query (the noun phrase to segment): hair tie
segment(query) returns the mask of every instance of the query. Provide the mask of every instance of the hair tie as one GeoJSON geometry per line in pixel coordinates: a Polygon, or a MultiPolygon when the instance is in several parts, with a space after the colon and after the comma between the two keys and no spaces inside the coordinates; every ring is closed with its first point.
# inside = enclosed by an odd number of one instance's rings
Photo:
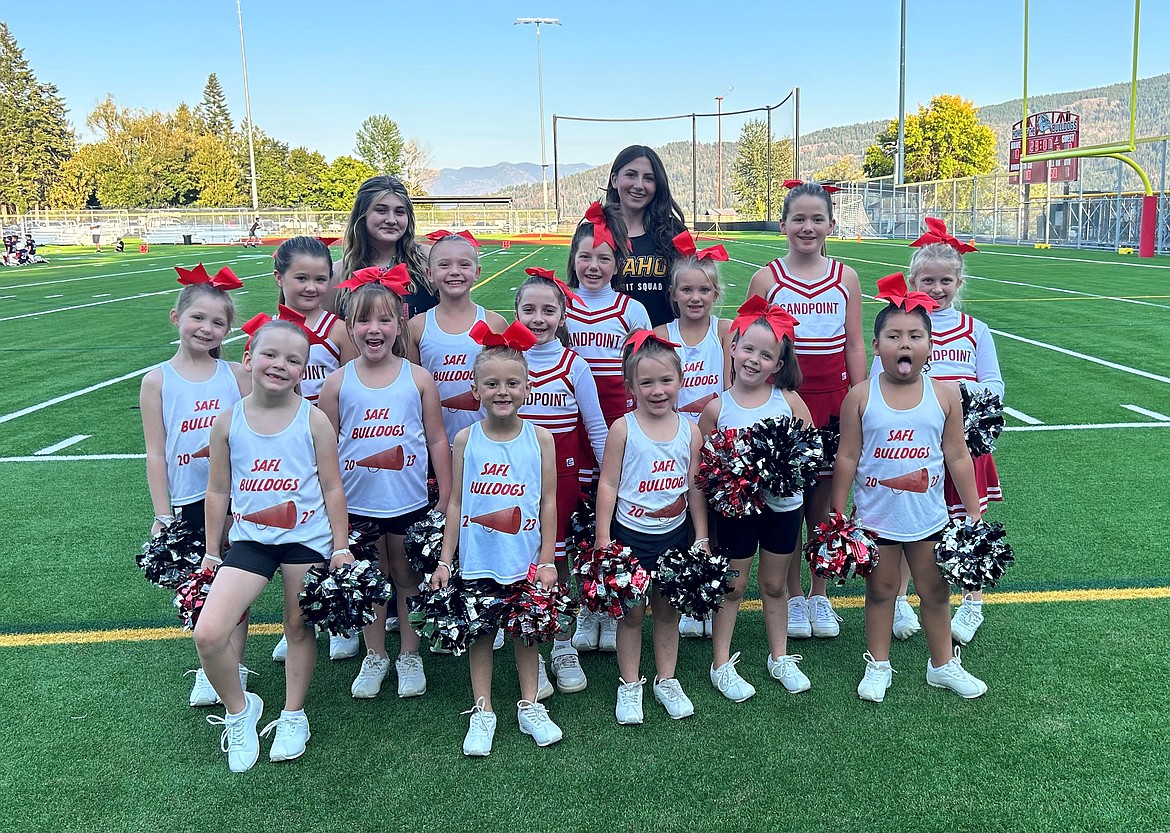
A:
{"type": "Polygon", "coordinates": [[[605,214],[600,202],[595,201],[586,210],[584,218],[593,225],[593,248],[597,247],[603,243],[608,243],[613,250],[617,252],[617,246],[612,233],[607,224],[605,214]]]}
{"type": "Polygon", "coordinates": [[[720,244],[700,250],[697,249],[694,239],[688,230],[684,230],[673,238],[673,243],[677,251],[683,256],[695,256],[699,261],[708,258],[712,260],[725,262],[730,259],[724,246],[720,244]]]}
{"type": "Polygon", "coordinates": [[[939,303],[925,293],[918,291],[909,291],[903,273],[897,272],[879,279],[877,283],[878,292],[875,296],[876,299],[885,300],[897,307],[909,312],[919,307],[923,309],[929,314],[939,307],[939,303]]]}
{"type": "Polygon", "coordinates": [[[336,288],[355,290],[362,286],[373,283],[380,284],[401,297],[409,295],[409,273],[405,264],[399,264],[385,271],[375,266],[356,270],[351,278],[338,284],[336,288]]]}
{"type": "Polygon", "coordinates": [[[522,353],[526,351],[536,344],[536,336],[526,327],[518,321],[514,322],[502,333],[495,333],[484,320],[479,320],[471,328],[469,335],[472,340],[486,348],[499,347],[506,347],[522,353]]]}
{"type": "Polygon", "coordinates": [[[529,267],[525,269],[525,273],[530,276],[544,278],[554,283],[561,291],[565,298],[567,307],[574,302],[584,309],[585,305],[580,296],[565,283],[555,276],[555,271],[536,267],[529,267]]]}
{"type": "Polygon", "coordinates": [[[647,341],[654,341],[672,349],[680,347],[681,345],[667,340],[657,335],[653,330],[647,329],[639,329],[630,333],[625,344],[631,348],[631,355],[638,352],[644,346],[647,341]]]}
{"type": "Polygon", "coordinates": [[[445,229],[441,229],[428,233],[424,238],[434,244],[447,237],[452,236],[458,236],[463,238],[469,242],[474,248],[478,249],[480,245],[479,241],[474,237],[470,231],[466,230],[458,232],[452,232],[445,229]]]}
{"type": "Polygon", "coordinates": [[[220,269],[215,276],[210,276],[201,261],[197,266],[191,269],[185,269],[179,266],[174,267],[179,276],[178,282],[183,285],[192,285],[209,284],[212,288],[222,291],[229,291],[241,288],[244,283],[226,266],[220,269]]]}
{"type": "Polygon", "coordinates": [[[779,305],[769,304],[762,296],[754,295],[745,301],[737,311],[737,316],[732,323],[730,332],[742,335],[748,328],[759,320],[764,319],[771,328],[778,341],[782,341],[785,336],[795,341],[795,327],[799,322],[779,305]]]}
{"type": "Polygon", "coordinates": [[[929,230],[908,246],[912,247],[921,247],[935,243],[942,243],[955,249],[961,254],[979,251],[972,245],[964,243],[948,233],[945,222],[938,218],[926,217],[924,221],[929,230]]]}
{"type": "Polygon", "coordinates": [[[787,189],[793,189],[805,184],[814,185],[819,185],[826,193],[831,194],[836,193],[842,189],[833,185],[821,185],[814,181],[805,182],[798,179],[790,179],[784,181],[783,186],[787,189]]]}

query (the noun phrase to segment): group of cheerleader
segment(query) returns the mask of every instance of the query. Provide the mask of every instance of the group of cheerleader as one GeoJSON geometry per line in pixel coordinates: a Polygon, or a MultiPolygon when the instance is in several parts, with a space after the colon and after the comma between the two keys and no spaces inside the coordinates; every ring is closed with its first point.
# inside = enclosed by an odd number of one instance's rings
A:
{"type": "MultiPolygon", "coordinates": [[[[799,557],[802,531],[846,511],[851,487],[858,520],[877,537],[881,558],[867,584],[865,672],[857,694],[880,703],[890,685],[890,637],[908,638],[921,627],[906,592],[912,574],[931,655],[926,682],[975,698],[987,687],[963,668],[951,638],[966,644],[982,620],[981,597],[968,596],[951,623],[948,588],[933,564],[933,546],[950,513],[977,519],[999,490],[989,455],[975,467],[963,441],[959,381],[1003,391],[988,328],[955,309],[965,246],[934,226],[915,251],[907,281],[883,278],[870,373],[861,325],[861,288],[854,270],[824,256],[825,241],[834,226],[832,196],[819,184],[790,182],[781,220],[789,251],[756,272],[735,320],[721,319],[723,246],[700,249],[685,226],[660,159],[649,147],[633,146],[617,155],[604,201],[591,206],[573,233],[563,282],[553,271],[533,267],[516,291],[513,323],[471,300],[480,273],[479,244],[470,234],[439,231],[417,239],[412,203],[398,179],[374,176],[359,189],[337,264],[321,240],[295,236],[276,249],[277,317],[259,316],[243,326],[250,337],[239,365],[218,355],[234,323],[234,274],[181,270],[182,291],[169,317],[180,334],[177,354],[144,377],[141,398],[155,534],[178,515],[205,532],[205,567],[217,572],[194,632],[199,659],[191,705],[224,705],[222,745],[232,771],[249,770],[259,758],[260,737],[272,734],[271,761],[302,756],[311,733],[303,705],[316,662],[316,640],[296,601],[310,567],[352,563],[349,529],[357,523],[376,529],[380,568],[391,578],[396,596],[361,633],[366,652],[350,690],[355,699],[377,698],[391,671],[386,630],[401,633],[394,663],[399,697],[421,697],[427,688],[419,635],[408,621],[409,601],[423,586],[444,587],[454,573],[505,591],[526,580],[547,588],[571,579],[565,544],[571,516],[583,494],[596,491],[596,548],[620,541],[649,573],[670,548],[723,549],[736,576],[718,611],[708,619],[681,617],[654,585],[647,595],[653,615],[653,698],[676,720],[695,712],[676,673],[680,635],[712,638],[711,685],[738,703],[755,695],[732,649],[737,615],[755,554],[769,653],[760,667],[789,693],[811,688],[787,639],[837,636],[840,624],[819,578],[803,593],[799,557]],[[768,495],[762,513],[731,519],[712,509],[694,481],[705,436],[778,415],[841,434],[835,463],[806,494],[768,495]],[[284,636],[274,656],[285,662],[286,694],[281,715],[257,733],[263,706],[243,664],[249,608],[279,567],[284,589],[284,636]],[[440,564],[425,578],[405,559],[404,535],[433,505],[446,513],[440,564]]],[[[620,618],[584,611],[556,634],[547,661],[537,647],[514,639],[520,693],[518,727],[543,747],[563,738],[542,702],[555,691],[579,692],[589,685],[579,654],[599,650],[617,654],[616,721],[624,725],[643,723],[642,605],[620,618]]],[[[469,648],[473,704],[463,750],[469,757],[489,755],[496,727],[491,687],[493,650],[504,642],[500,631],[469,648]]],[[[357,634],[333,639],[331,657],[353,656],[359,644],[357,634]]]]}

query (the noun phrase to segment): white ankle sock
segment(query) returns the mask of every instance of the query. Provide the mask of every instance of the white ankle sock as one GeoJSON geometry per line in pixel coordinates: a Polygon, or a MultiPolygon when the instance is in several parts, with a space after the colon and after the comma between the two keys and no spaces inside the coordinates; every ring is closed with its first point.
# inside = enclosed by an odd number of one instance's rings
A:
{"type": "Polygon", "coordinates": [[[281,718],[296,718],[305,717],[305,713],[303,708],[295,711],[281,710],[281,718]]]}

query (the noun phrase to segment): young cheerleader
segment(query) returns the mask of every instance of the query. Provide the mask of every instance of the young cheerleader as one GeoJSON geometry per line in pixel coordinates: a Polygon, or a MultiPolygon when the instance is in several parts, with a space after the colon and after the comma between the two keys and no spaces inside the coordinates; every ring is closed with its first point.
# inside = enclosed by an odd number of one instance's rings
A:
{"type": "MultiPolygon", "coordinates": [[[[760,556],[757,578],[770,650],[766,663],[768,674],[792,694],[809,690],[810,682],[797,664],[803,657],[787,653],[787,574],[800,537],[802,494],[788,497],[768,495],[762,514],[733,519],[716,514],[718,536],[729,555],[732,571],[738,571],[732,588],[713,618],[713,661],[710,671],[712,684],[727,698],[740,703],[754,695],[756,689],[738,674],[739,653],[732,655],[730,647],[739,607],[757,548],[760,556]]],[[[732,327],[732,386],[706,407],[699,424],[704,437],[716,430],[745,429],[767,417],[789,417],[812,425],[810,412],[796,391],[802,381],[794,350],[795,320],[778,306],[769,305],[756,295],[742,305],[732,327]]]]}
{"type": "Polygon", "coordinates": [[[280,568],[284,589],[284,629],[288,644],[285,709],[261,734],[276,733],[269,755],[272,761],[292,760],[302,755],[311,732],[302,707],[315,665],[316,643],[312,629],[305,624],[297,599],[309,567],[329,564],[333,568],[350,561],[345,501],[338,464],[336,436],[326,416],[295,392],[308,360],[308,336],[299,325],[275,320],[260,328],[244,355],[243,366],[252,376],[252,392],[215,420],[210,440],[210,474],[206,501],[208,539],[203,568],[218,568],[193,636],[208,677],[225,704],[225,717],[209,716],[207,722],[224,727],[221,743],[232,772],[248,771],[258,759],[260,741],[255,728],[264,707],[261,698],[238,685],[237,660],[229,641],[239,619],[280,568]],[[220,541],[230,497],[233,520],[229,548],[221,559],[220,541]]]}
{"type": "MultiPolygon", "coordinates": [[[[556,580],[554,560],[556,513],[556,476],[555,445],[550,432],[519,415],[531,389],[524,353],[535,341],[531,332],[517,321],[499,336],[482,324],[475,331],[484,348],[475,358],[473,392],[484,404],[485,417],[460,431],[454,440],[453,483],[440,562],[431,586],[446,586],[457,545],[462,576],[508,593],[512,585],[531,577],[547,590],[556,580]]],[[[474,704],[462,751],[468,756],[490,755],[496,724],[491,695],[493,657],[491,640],[485,637],[474,643],[468,651],[474,704]]],[[[521,696],[516,708],[520,730],[542,747],[561,741],[562,732],[538,701],[538,649],[517,638],[513,641],[521,696]]]]}
{"type": "MultiPolygon", "coordinates": [[[[577,293],[582,303],[571,305],[567,311],[566,324],[569,335],[569,347],[587,362],[596,383],[599,401],[606,425],[611,426],[632,409],[633,402],[622,376],[622,344],[630,332],[651,327],[650,317],[640,302],[614,290],[611,284],[615,274],[623,265],[628,247],[624,226],[615,211],[594,202],[586,213],[586,218],[576,229],[571,243],[568,264],[569,284],[577,293]]],[[[611,617],[583,611],[578,616],[572,644],[580,650],[599,650],[613,652],[617,650],[617,624],[611,617]]],[[[599,458],[595,458],[588,444],[581,443],[581,481],[590,486],[596,475],[599,458]]]]}
{"type": "Polygon", "coordinates": [[[415,237],[415,220],[412,202],[403,183],[393,176],[379,175],[368,179],[358,188],[353,208],[345,226],[343,258],[334,265],[334,286],[328,307],[341,311],[336,302],[336,284],[349,279],[359,269],[375,266],[384,271],[395,265],[405,265],[410,280],[410,292],[403,301],[404,315],[409,319],[434,307],[439,302],[425,277],[426,259],[415,237]]]}
{"type": "MultiPolygon", "coordinates": [[[[781,229],[788,239],[789,253],[754,273],[747,296],[760,295],[770,303],[778,304],[800,321],[796,331],[795,348],[804,380],[799,392],[811,412],[815,426],[822,429],[839,416],[841,404],[849,388],[866,379],[866,355],[862,332],[861,292],[857,276],[852,269],[824,255],[824,241],[835,225],[830,192],[815,182],[786,181],[789,190],[783,203],[781,229]]],[[[838,636],[839,621],[826,594],[826,579],[811,577],[809,597],[804,597],[800,579],[801,559],[792,559],[789,570],[789,607],[788,636],[798,638],[838,636]]],[[[819,485],[805,495],[805,521],[810,537],[815,526],[827,519],[832,472],[826,469],[819,485]]]]}
{"type": "Polygon", "coordinates": [[[637,145],[625,148],[617,155],[611,168],[606,195],[606,206],[618,209],[631,244],[630,256],[626,258],[615,282],[618,290],[633,297],[644,305],[654,325],[665,324],[673,318],[667,291],[668,277],[678,254],[672,240],[686,228],[682,210],[672,197],[665,168],[657,153],[649,147],[637,145]]]}
{"type": "MultiPolygon", "coordinates": [[[[925,372],[933,379],[955,388],[962,381],[970,391],[989,389],[1003,400],[1004,385],[993,340],[987,325],[960,311],[958,305],[963,282],[963,254],[977,250],[951,236],[940,219],[925,218],[930,230],[910,245],[917,248],[910,265],[909,286],[933,298],[939,307],[930,314],[933,349],[925,372]]],[[[984,620],[982,591],[974,591],[965,595],[951,622],[952,637],[961,645],[969,643],[984,620]]],[[[981,510],[986,511],[988,501],[1002,501],[1002,494],[994,461],[989,453],[973,459],[981,510]]],[[[910,573],[903,563],[901,591],[896,602],[893,632],[896,638],[907,639],[921,628],[916,613],[906,598],[910,573]]],[[[944,496],[950,517],[963,517],[964,509],[949,471],[944,480],[944,496]]],[[[874,358],[873,374],[882,371],[880,359],[874,358]]]]}
{"type": "MultiPolygon", "coordinates": [[[[676,318],[669,323],[655,327],[655,333],[663,339],[677,343],[684,370],[683,385],[679,393],[678,411],[697,422],[705,407],[725,390],[730,380],[730,346],[728,336],[731,322],[711,313],[723,294],[716,261],[727,261],[726,249],[720,245],[697,251],[692,235],[685,230],[674,238],[674,244],[680,255],[671,270],[670,299],[676,318]]],[[[680,619],[680,635],[686,637],[711,636],[712,620],[682,615],[680,619]]]]}
{"type": "MultiPolygon", "coordinates": [[[[578,436],[577,425],[584,425],[589,444],[597,460],[602,458],[607,428],[599,403],[595,381],[585,361],[564,345],[566,311],[570,301],[581,304],[579,296],[555,277],[552,271],[530,267],[526,272],[531,276],[518,289],[515,300],[516,320],[532,332],[536,343],[526,353],[531,390],[520,412],[521,416],[547,429],[553,435],[557,464],[555,557],[559,581],[568,584],[571,579],[564,546],[570,519],[580,497],[578,456],[581,443],[578,436]]],[[[588,680],[580,666],[577,649],[571,643],[569,634],[567,629],[555,638],[551,656],[551,668],[559,690],[568,693],[584,690],[588,680]]]]}
{"type": "MultiPolygon", "coordinates": [[[[655,571],[658,557],[668,549],[691,545],[688,507],[696,542],[709,552],[706,498],[694,483],[702,440],[697,424],[674,411],[682,381],[682,365],[673,343],[661,341],[651,330],[640,330],[630,335],[623,349],[623,376],[637,399],[636,409],[612,425],[606,443],[598,489],[595,547],[607,547],[615,538],[628,548],[647,571],[655,571]]],[[[654,697],[674,720],[692,715],[695,709],[675,676],[679,640],[678,613],[654,587],[651,591],[656,675],[653,684],[654,697]]],[[[645,678],[641,676],[640,665],[644,604],[635,605],[618,623],[617,655],[620,674],[615,713],[618,724],[629,725],[643,723],[642,695],[645,678]]]]}
{"type": "Polygon", "coordinates": [[[900,273],[879,280],[877,298],[890,301],[875,319],[874,352],[881,358],[883,371],[850,391],[841,408],[841,435],[832,490],[831,510],[843,516],[851,483],[858,524],[876,534],[880,557],[867,581],[865,612],[867,648],[865,673],[857,691],[860,699],[882,703],[892,678],[889,651],[902,557],[908,561],[921,602],[921,615],[930,653],[926,676],[929,685],[952,690],[966,699],[985,694],[987,685],[962,668],[958,647],[951,651],[949,589],[935,563],[934,548],[948,517],[943,491],[944,464],[953,479],[969,517],[978,523],[981,515],[971,459],[964,440],[962,406],[956,390],[923,375],[922,370],[931,353],[931,312],[936,303],[922,292],[908,292],[900,273]]]}
{"type": "Polygon", "coordinates": [[[411,320],[408,325],[407,357],[431,372],[441,399],[443,421],[450,444],[459,431],[482,417],[481,404],[472,393],[472,366],[481,347],[468,334],[478,321],[485,321],[494,332],[502,331],[507,324],[503,317],[473,302],[470,293],[480,274],[477,248],[463,236],[451,234],[434,243],[429,253],[425,276],[438,291],[438,306],[411,320]]]}
{"type": "MultiPolygon", "coordinates": [[[[428,506],[427,483],[428,461],[434,470],[439,490],[439,505],[445,505],[450,491],[450,452],[441,417],[438,390],[427,371],[403,359],[403,322],[400,295],[408,291],[405,283],[361,272],[339,287],[353,290],[346,300],[348,331],[360,357],[328,377],[319,402],[339,438],[342,478],[351,524],[366,523],[377,526],[380,568],[394,579],[399,622],[407,622],[407,598],[418,594],[421,577],[406,562],[403,546],[406,530],[426,514],[428,506]]],[[[389,671],[385,628],[386,606],[375,606],[376,619],[363,629],[367,652],[350,692],[355,699],[376,698],[389,671]]],[[[426,692],[426,679],[419,651],[419,636],[409,625],[401,628],[401,652],[396,661],[399,697],[419,696],[426,692]]]]}
{"type": "MultiPolygon", "coordinates": [[[[239,364],[218,359],[221,344],[230,330],[236,308],[228,292],[243,285],[227,267],[211,278],[201,266],[191,270],[177,268],[183,286],[170,317],[171,324],[179,330],[179,344],[174,356],[146,374],[140,388],[140,408],[146,447],[147,479],[154,512],[151,537],[178,514],[205,534],[205,501],[209,471],[208,444],[215,414],[233,405],[251,390],[251,379],[239,364]]],[[[193,671],[195,678],[188,702],[192,706],[209,706],[221,702],[202,667],[193,671]]],[[[247,633],[247,623],[240,623],[231,636],[231,649],[237,661],[241,686],[246,687],[247,670],[242,663],[247,633]]]]}

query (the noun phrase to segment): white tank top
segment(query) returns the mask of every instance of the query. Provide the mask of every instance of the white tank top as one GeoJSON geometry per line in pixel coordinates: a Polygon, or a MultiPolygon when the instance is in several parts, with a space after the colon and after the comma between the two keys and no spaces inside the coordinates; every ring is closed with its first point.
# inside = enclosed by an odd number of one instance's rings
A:
{"type": "Polygon", "coordinates": [[[535,428],[531,422],[524,420],[519,434],[507,443],[488,439],[479,421],[471,426],[464,455],[459,542],[459,557],[462,574],[466,579],[489,578],[503,585],[527,578],[530,565],[538,561],[541,545],[540,513],[541,491],[541,452],[535,428]]]}
{"type": "Polygon", "coordinates": [[[242,400],[233,406],[229,438],[232,479],[231,500],[233,519],[229,538],[231,542],[248,541],[263,544],[299,543],[319,553],[326,559],[332,550],[332,535],[319,482],[314,445],[309,425],[311,404],[303,398],[297,413],[285,430],[268,436],[253,431],[247,421],[245,404],[242,400]]]}
{"type": "Polygon", "coordinates": [[[625,414],[627,436],[617,497],[617,521],[631,529],[652,534],[667,533],[677,528],[686,521],[691,435],[691,422],[678,414],[678,430],[673,438],[664,442],[652,441],[642,430],[634,413],[625,414]]]}
{"type": "MultiPolygon", "coordinates": [[[[435,309],[425,312],[425,322],[419,345],[421,365],[430,372],[437,385],[442,407],[442,417],[450,445],[459,431],[482,418],[484,414],[480,404],[471,393],[474,360],[483,347],[469,337],[470,330],[455,334],[444,332],[435,319],[435,309]]],[[[476,322],[485,320],[485,309],[476,305],[476,322]]]]}
{"type": "Polygon", "coordinates": [[[312,403],[316,404],[325,379],[329,374],[340,367],[340,348],[328,336],[333,325],[341,319],[332,312],[324,311],[316,326],[310,331],[321,340],[311,340],[305,372],[300,385],[301,394],[312,403]]]}
{"type": "Polygon", "coordinates": [[[204,382],[189,382],[167,361],[160,365],[162,373],[161,400],[165,434],[166,468],[171,506],[183,506],[204,499],[208,485],[209,469],[208,445],[212,422],[217,413],[232,406],[241,399],[238,383],[228,361],[218,360],[215,373],[204,382]]]}
{"type": "Polygon", "coordinates": [[[667,324],[668,340],[681,345],[677,349],[683,364],[683,379],[677,402],[677,410],[697,423],[705,406],[724,391],[724,352],[719,337],[718,317],[710,316],[708,330],[699,344],[693,347],[687,345],[682,338],[677,319],[667,324]]]}
{"type": "Polygon", "coordinates": [[[349,362],[344,368],[339,394],[339,456],[348,509],[351,513],[381,518],[396,517],[423,507],[427,502],[428,453],[422,414],[422,398],[412,376],[410,362],[403,359],[396,379],[384,388],[370,388],[362,382],[354,364],[349,362]]]}
{"type": "MultiPolygon", "coordinates": [[[[744,408],[737,403],[730,390],[720,393],[721,407],[716,427],[721,430],[747,428],[767,417],[792,417],[792,411],[781,390],[773,387],[769,400],[757,408],[744,408]]],[[[803,493],[788,497],[781,497],[765,492],[765,503],[774,512],[785,512],[800,508],[803,503],[803,493]]]]}
{"type": "Polygon", "coordinates": [[[918,541],[940,530],[948,520],[943,491],[945,466],[942,450],[942,436],[945,417],[929,379],[923,376],[922,398],[915,407],[905,411],[889,408],[882,395],[879,375],[869,380],[869,397],[862,419],[862,447],[854,482],[854,502],[859,524],[880,536],[902,542],[918,541]]]}

